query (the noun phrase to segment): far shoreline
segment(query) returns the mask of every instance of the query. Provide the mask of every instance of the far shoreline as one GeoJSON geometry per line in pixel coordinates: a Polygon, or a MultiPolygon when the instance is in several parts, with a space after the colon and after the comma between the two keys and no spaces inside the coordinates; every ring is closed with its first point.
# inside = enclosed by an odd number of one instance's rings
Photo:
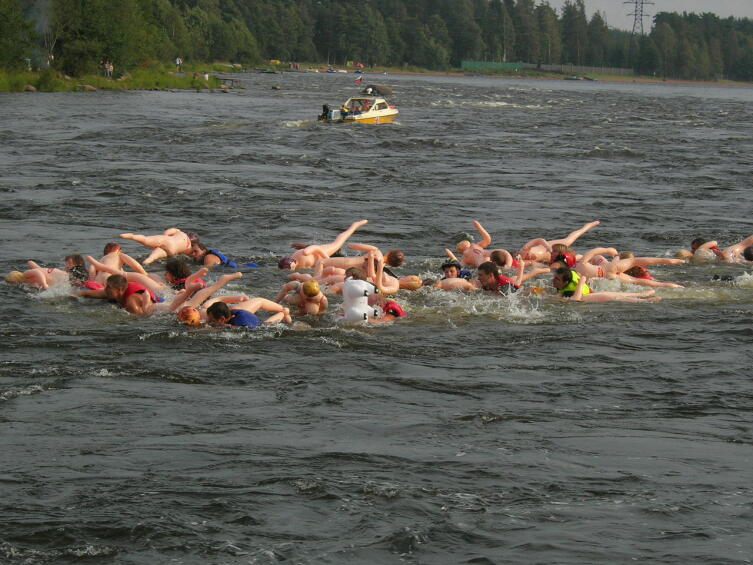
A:
{"type": "MultiPolygon", "coordinates": [[[[334,67],[324,64],[306,65],[303,71],[304,64],[278,64],[267,67],[252,69],[237,69],[241,65],[216,62],[209,64],[197,63],[183,73],[177,73],[167,69],[169,65],[161,65],[149,70],[141,69],[125,73],[118,79],[90,75],[76,78],[67,76],[57,71],[47,70],[15,73],[0,70],[0,92],[66,92],[102,90],[219,90],[223,92],[243,86],[236,86],[231,79],[227,80],[223,75],[239,73],[269,72],[282,73],[291,72],[331,72],[334,67]],[[289,65],[294,65],[300,70],[292,71],[289,65]]],[[[539,80],[620,83],[664,85],[751,88],[753,83],[726,80],[712,81],[691,80],[642,76],[604,75],[600,74],[577,75],[554,72],[539,72],[535,71],[513,74],[471,73],[458,70],[439,71],[413,68],[403,69],[386,67],[356,70],[346,67],[336,72],[360,76],[371,81],[385,75],[483,78],[521,80],[539,80]]]]}
{"type": "MultiPolygon", "coordinates": [[[[667,79],[642,76],[597,75],[583,75],[582,82],[611,82],[615,83],[664,84],[696,86],[727,86],[751,88],[753,83],[722,80],[723,81],[703,81],[665,78],[667,79]]],[[[414,71],[392,70],[387,69],[383,71],[374,71],[381,74],[385,72],[389,74],[416,76],[443,76],[489,78],[523,80],[573,80],[572,75],[549,74],[545,75],[537,74],[527,75],[487,74],[471,74],[458,71],[414,71]]]]}

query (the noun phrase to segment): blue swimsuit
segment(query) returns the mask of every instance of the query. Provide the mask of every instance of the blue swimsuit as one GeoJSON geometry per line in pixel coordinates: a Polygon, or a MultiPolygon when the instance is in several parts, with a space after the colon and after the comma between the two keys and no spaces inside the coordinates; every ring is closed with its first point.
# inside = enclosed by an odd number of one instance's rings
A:
{"type": "Polygon", "coordinates": [[[252,329],[257,328],[261,323],[260,319],[250,312],[243,310],[235,310],[231,309],[232,316],[229,322],[230,325],[240,327],[246,327],[252,329]]]}

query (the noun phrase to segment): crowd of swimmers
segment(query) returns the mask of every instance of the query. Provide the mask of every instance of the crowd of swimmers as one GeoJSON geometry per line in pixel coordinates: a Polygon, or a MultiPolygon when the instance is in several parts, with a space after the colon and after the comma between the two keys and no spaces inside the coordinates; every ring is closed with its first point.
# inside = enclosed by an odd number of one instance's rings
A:
{"type": "Polygon", "coordinates": [[[7,283],[45,289],[58,285],[72,285],[74,296],[111,301],[137,317],[162,312],[174,312],[179,321],[190,326],[227,326],[253,328],[263,325],[292,323],[293,317],[320,316],[329,310],[329,297],[342,294],[351,281],[360,281],[370,314],[363,317],[369,323],[389,322],[406,316],[406,312],[393,297],[401,291],[413,291],[429,286],[441,290],[508,294],[520,291],[538,293],[546,292],[543,286],[525,283],[546,275],[550,276],[555,295],[572,301],[591,302],[658,302],[655,288],[683,288],[678,283],[657,281],[647,269],[654,265],[680,265],[688,262],[722,261],[728,263],[753,262],[753,236],[722,249],[717,242],[697,239],[691,243],[691,249],[679,251],[674,257],[643,257],[611,247],[597,247],[580,254],[572,248],[580,237],[601,224],[597,221],[590,222],[560,239],[536,238],[524,244],[514,254],[505,249],[491,249],[492,238],[478,221],[472,222],[481,239],[477,242],[461,241],[454,251],[446,248],[441,278],[423,278],[417,275],[399,276],[392,271],[404,264],[405,254],[398,250],[382,251],[374,245],[347,242],[368,220],[355,222],[328,244],[292,243],[295,253],[278,261],[278,269],[291,272],[274,298],[220,294],[223,287],[243,276],[241,272],[223,274],[212,284],[206,282],[212,268],[236,269],[239,265],[221,252],[203,245],[197,236],[172,227],[158,235],[120,234],[121,239],[138,243],[151,250],[143,263],[124,253],[120,242],[107,243],[102,258],[67,255],[63,269],[43,267],[32,261],[27,262],[28,270],[11,272],[5,279],[7,283]],[[606,292],[594,290],[589,282],[597,279],[607,279],[648,289],[641,292],[606,292]],[[146,267],[164,260],[162,272],[147,271],[146,267]],[[340,253],[346,245],[356,255],[344,256],[340,253]],[[261,312],[267,313],[264,321],[256,315],[261,312]]]}

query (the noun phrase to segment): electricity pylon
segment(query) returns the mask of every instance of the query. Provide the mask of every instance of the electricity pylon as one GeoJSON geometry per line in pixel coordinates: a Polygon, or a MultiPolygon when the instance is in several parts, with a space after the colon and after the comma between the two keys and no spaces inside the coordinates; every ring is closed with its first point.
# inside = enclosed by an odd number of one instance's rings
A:
{"type": "Polygon", "coordinates": [[[645,9],[645,6],[654,4],[654,2],[647,0],[627,0],[622,3],[633,6],[633,12],[628,14],[634,16],[634,20],[632,32],[633,37],[637,36],[643,36],[644,34],[643,19],[648,16],[645,9]]]}

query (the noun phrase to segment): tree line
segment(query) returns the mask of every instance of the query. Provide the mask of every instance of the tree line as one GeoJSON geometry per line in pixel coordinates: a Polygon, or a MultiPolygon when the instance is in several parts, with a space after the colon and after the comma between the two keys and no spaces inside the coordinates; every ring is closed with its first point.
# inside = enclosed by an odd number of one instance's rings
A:
{"type": "Polygon", "coordinates": [[[185,61],[223,61],[257,64],[266,59],[342,64],[346,61],[360,61],[368,66],[413,67],[441,70],[459,66],[461,61],[517,62],[634,68],[639,73],[673,78],[753,80],[753,20],[721,17],[708,13],[700,15],[661,12],[655,16],[651,34],[640,38],[610,27],[598,11],[588,19],[584,0],[567,0],[559,12],[545,1],[523,0],[116,0],[0,0],[0,67],[21,68],[31,59],[49,61],[53,67],[73,75],[96,71],[103,60],[113,61],[118,69],[134,68],[153,61],[164,62],[180,57],[185,61]]]}

